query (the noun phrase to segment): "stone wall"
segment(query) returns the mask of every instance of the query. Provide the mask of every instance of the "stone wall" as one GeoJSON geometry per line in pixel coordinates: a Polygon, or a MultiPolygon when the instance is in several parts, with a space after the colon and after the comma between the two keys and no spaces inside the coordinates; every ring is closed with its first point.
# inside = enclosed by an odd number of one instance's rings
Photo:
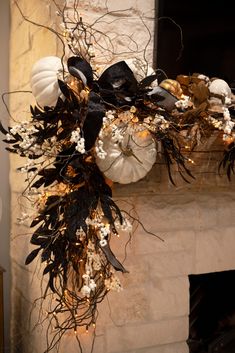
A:
{"type": "MultiPolygon", "coordinates": [[[[108,297],[100,306],[94,349],[94,353],[188,353],[186,341],[188,333],[189,295],[188,274],[218,271],[235,268],[234,248],[235,212],[235,197],[234,184],[229,184],[226,179],[215,174],[216,167],[211,161],[211,156],[206,155],[204,160],[200,157],[197,163],[205,163],[198,178],[189,185],[177,181],[177,187],[170,186],[160,161],[145,180],[133,185],[122,187],[114,185],[114,194],[124,208],[131,210],[135,205],[135,211],[131,211],[134,216],[138,216],[143,224],[138,226],[130,240],[126,234],[113,240],[112,247],[119,258],[124,261],[129,274],[119,275],[124,287],[122,293],[109,293],[108,297]],[[156,236],[162,237],[160,241],[156,236]]],[[[45,348],[45,330],[41,326],[32,331],[37,317],[34,310],[30,322],[28,318],[34,300],[40,292],[40,283],[41,273],[32,266],[24,267],[24,260],[29,251],[29,228],[16,224],[16,220],[20,215],[20,210],[27,208],[21,196],[24,186],[23,180],[15,170],[21,163],[18,157],[11,155],[12,216],[12,243],[11,248],[13,276],[12,300],[13,304],[12,333],[12,353],[42,353],[45,348]]],[[[39,57],[56,54],[60,50],[54,36],[44,29],[24,22],[14,2],[12,5],[11,62],[11,90],[28,90],[30,71],[33,64],[39,57]]],[[[46,0],[17,0],[27,18],[42,24],[51,24],[55,21],[54,10],[46,0]]],[[[147,13],[145,20],[151,22],[151,10],[154,4],[152,0],[127,1],[110,1],[113,10],[130,7],[133,15],[136,14],[136,24],[126,17],[126,25],[131,24],[128,30],[134,31],[139,35],[144,33],[139,23],[140,13],[147,13]]],[[[33,102],[31,94],[13,94],[11,101],[11,112],[16,119],[21,120],[28,116],[29,104],[33,102]]],[[[104,1],[80,1],[84,18],[94,18],[102,13],[104,1]]],[[[78,348],[73,336],[67,335],[61,345],[61,352],[77,352],[78,348]]],[[[84,345],[84,353],[89,353],[91,346],[91,334],[81,334],[84,345]]],[[[34,303],[37,310],[39,303],[34,303]]]]}
{"type": "MultiPolygon", "coordinates": [[[[9,156],[5,150],[5,145],[0,139],[0,149],[1,171],[0,196],[0,227],[1,231],[0,238],[0,264],[5,270],[3,275],[4,285],[4,320],[5,342],[6,350],[8,353],[9,343],[9,332],[10,310],[10,242],[9,238],[10,228],[10,197],[9,174],[9,156]]],[[[5,92],[9,91],[8,82],[9,56],[9,46],[10,24],[10,17],[9,0],[2,0],[0,3],[0,45],[1,49],[0,54],[0,74],[1,78],[0,83],[0,96],[5,92]]],[[[0,121],[8,123],[8,114],[3,104],[0,104],[0,121]]]]}
{"type": "MultiPolygon", "coordinates": [[[[29,228],[23,225],[19,225],[17,219],[21,217],[22,213],[32,212],[31,206],[27,204],[22,195],[26,184],[24,183],[25,175],[18,173],[17,168],[23,165],[24,161],[16,155],[11,154],[10,160],[11,204],[11,212],[12,216],[11,231],[11,255],[12,277],[12,295],[11,344],[11,351],[19,353],[36,352],[34,347],[41,338],[32,332],[34,321],[29,323],[30,313],[34,299],[38,298],[40,281],[40,275],[34,273],[34,267],[29,268],[24,265],[26,255],[30,250],[29,248],[30,232],[29,228]]],[[[48,30],[29,23],[25,21],[20,13],[15,1],[11,1],[11,27],[10,50],[10,91],[30,91],[29,84],[30,74],[33,63],[40,58],[47,55],[56,55],[57,51],[57,43],[54,36],[48,30]]],[[[35,22],[43,25],[52,26],[55,20],[54,9],[47,1],[43,0],[36,1],[24,0],[19,0],[18,4],[24,15],[29,19],[35,22]]],[[[29,115],[29,106],[35,102],[31,94],[27,92],[13,93],[10,97],[10,110],[12,117],[12,125],[17,121],[23,121],[28,119],[29,115]]]]}

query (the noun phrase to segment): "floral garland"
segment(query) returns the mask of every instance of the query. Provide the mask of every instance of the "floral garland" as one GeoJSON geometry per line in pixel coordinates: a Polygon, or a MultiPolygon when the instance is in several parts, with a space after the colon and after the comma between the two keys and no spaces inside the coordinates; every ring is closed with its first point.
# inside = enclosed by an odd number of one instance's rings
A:
{"type": "Polygon", "coordinates": [[[79,327],[84,327],[88,330],[95,325],[98,316],[97,307],[110,290],[120,291],[122,287],[115,271],[128,272],[110,249],[110,238],[118,236],[119,231],[132,232],[132,219],[124,214],[112,198],[112,183],[116,182],[126,184],[137,181],[145,177],[154,165],[159,154],[163,156],[170,180],[174,184],[171,166],[176,165],[181,176],[187,182],[194,177],[189,168],[191,160],[186,154],[193,149],[217,130],[224,141],[229,142],[220,166],[226,169],[229,179],[234,170],[235,146],[233,95],[227,83],[219,78],[213,79],[197,74],[190,76],[179,75],[176,80],[165,79],[159,83],[155,72],[139,79],[140,72],[136,60],[121,61],[107,67],[99,76],[93,66],[93,55],[89,44],[82,42],[78,32],[82,28],[84,32],[85,25],[81,20],[65,30],[64,39],[71,53],[66,62],[57,57],[46,57],[36,62],[32,70],[31,85],[37,104],[31,107],[31,119],[6,129],[0,124],[0,130],[5,136],[4,142],[8,144],[7,150],[25,158],[27,162],[20,170],[26,174],[27,192],[37,210],[37,216],[32,220],[31,227],[33,231],[30,242],[37,247],[26,257],[26,266],[39,256],[44,266],[43,275],[49,279],[43,297],[45,298],[53,292],[55,298],[51,309],[48,313],[48,322],[54,329],[54,335],[46,350],[47,353],[57,344],[65,332],[72,329],[76,333],[79,327]]]}

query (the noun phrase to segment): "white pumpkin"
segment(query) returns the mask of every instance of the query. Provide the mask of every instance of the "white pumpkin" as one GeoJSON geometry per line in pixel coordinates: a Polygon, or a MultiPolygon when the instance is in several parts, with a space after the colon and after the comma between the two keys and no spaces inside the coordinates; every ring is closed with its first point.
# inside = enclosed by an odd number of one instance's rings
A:
{"type": "Polygon", "coordinates": [[[107,155],[104,159],[96,158],[97,165],[107,178],[111,179],[112,181],[124,184],[135,182],[145,177],[146,175],[151,169],[156,159],[156,145],[154,140],[149,131],[145,129],[141,129],[140,131],[136,131],[131,134],[126,131],[123,135],[123,139],[119,142],[113,140],[112,136],[107,136],[103,138],[103,148],[107,155]]]}
{"type": "Polygon", "coordinates": [[[231,103],[232,93],[231,89],[227,83],[227,82],[221,79],[214,79],[209,85],[209,90],[212,95],[209,100],[210,106],[210,110],[215,112],[222,113],[223,113],[224,102],[225,104],[229,104],[231,103]],[[218,97],[214,96],[213,95],[213,94],[218,95],[218,97]]]}
{"type": "Polygon", "coordinates": [[[231,98],[232,93],[231,89],[227,83],[227,82],[221,79],[214,79],[209,85],[209,91],[212,93],[216,94],[229,98],[231,98]]]}
{"type": "Polygon", "coordinates": [[[42,58],[35,63],[32,69],[31,76],[31,86],[32,92],[37,102],[41,107],[48,106],[50,107],[55,106],[58,99],[62,94],[58,84],[58,74],[62,69],[61,58],[54,56],[48,56],[42,58]]]}

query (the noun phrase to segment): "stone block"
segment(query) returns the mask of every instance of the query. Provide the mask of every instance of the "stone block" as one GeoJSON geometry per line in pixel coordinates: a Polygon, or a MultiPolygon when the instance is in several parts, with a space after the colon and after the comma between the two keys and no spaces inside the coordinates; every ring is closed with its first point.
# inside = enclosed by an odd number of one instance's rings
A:
{"type": "Polygon", "coordinates": [[[139,324],[146,323],[152,319],[153,315],[153,309],[152,305],[154,293],[153,287],[151,283],[145,284],[143,285],[140,281],[139,285],[134,288],[124,288],[120,293],[114,292],[110,292],[108,295],[108,299],[110,314],[112,319],[117,326],[122,326],[129,325],[132,323],[139,324]]]}
{"type": "Polygon", "coordinates": [[[26,22],[22,22],[15,30],[14,38],[15,37],[19,38],[17,40],[13,39],[15,40],[14,46],[12,46],[11,56],[14,58],[13,66],[16,61],[17,57],[18,58],[26,52],[31,49],[30,36],[30,24],[26,22]]]}
{"type": "Polygon", "coordinates": [[[154,320],[161,320],[168,319],[176,317],[185,316],[189,314],[189,282],[188,277],[183,277],[163,279],[155,279],[152,283],[153,286],[152,291],[148,291],[148,296],[151,307],[151,311],[154,320]]]}
{"type": "Polygon", "coordinates": [[[143,349],[129,350],[121,353],[188,353],[189,351],[188,345],[184,342],[176,342],[178,343],[164,345],[151,347],[146,347],[143,349]]]}
{"type": "Polygon", "coordinates": [[[146,256],[146,261],[149,267],[150,275],[151,279],[174,277],[185,275],[188,275],[189,273],[193,273],[195,260],[194,249],[188,249],[180,251],[164,252],[162,253],[160,252],[146,256]]]}
{"type": "Polygon", "coordinates": [[[150,196],[149,194],[147,197],[141,196],[137,199],[135,203],[135,207],[136,211],[144,225],[146,225],[147,229],[152,232],[164,232],[169,230],[175,230],[179,229],[178,226],[180,224],[181,229],[194,229],[195,223],[195,214],[196,208],[194,195],[185,194],[166,195],[157,194],[150,196]]]}
{"type": "Polygon", "coordinates": [[[142,285],[148,284],[151,280],[151,278],[150,265],[148,261],[148,257],[144,255],[134,256],[130,251],[127,256],[126,260],[124,263],[125,267],[129,272],[120,276],[119,277],[122,283],[124,288],[128,288],[129,289],[133,288],[138,287],[142,285]]]}
{"type": "Polygon", "coordinates": [[[235,225],[235,194],[230,192],[224,192],[216,195],[216,206],[217,204],[216,213],[216,226],[225,228],[229,226],[235,225]]]}
{"type": "Polygon", "coordinates": [[[146,324],[118,327],[109,328],[107,335],[107,351],[110,353],[120,353],[128,351],[128,350],[143,349],[146,347],[150,347],[184,341],[188,336],[188,317],[184,316],[186,317],[181,317],[172,319],[155,322],[151,322],[146,324]]]}
{"type": "Polygon", "coordinates": [[[213,194],[208,193],[204,193],[200,194],[200,192],[196,197],[196,204],[194,217],[195,223],[195,229],[200,230],[207,229],[215,226],[215,224],[217,216],[217,203],[216,196],[212,193],[213,194]]]}
{"type": "MultiPolygon", "coordinates": [[[[165,232],[161,232],[155,231],[155,234],[162,238],[164,240],[162,241],[150,234],[145,234],[147,233],[140,229],[133,235],[132,249],[134,255],[136,256],[140,254],[143,255],[143,254],[148,255],[152,254],[165,253],[185,251],[189,251],[193,249],[195,242],[195,232],[192,230],[184,230],[182,228],[178,230],[170,230],[165,232]]],[[[151,229],[155,226],[149,222],[151,229]]]]}
{"type": "Polygon", "coordinates": [[[228,270],[235,269],[235,259],[234,255],[235,241],[234,232],[235,234],[235,227],[220,228],[214,227],[216,228],[204,230],[201,232],[197,232],[196,236],[195,261],[195,274],[212,272],[228,270]]]}

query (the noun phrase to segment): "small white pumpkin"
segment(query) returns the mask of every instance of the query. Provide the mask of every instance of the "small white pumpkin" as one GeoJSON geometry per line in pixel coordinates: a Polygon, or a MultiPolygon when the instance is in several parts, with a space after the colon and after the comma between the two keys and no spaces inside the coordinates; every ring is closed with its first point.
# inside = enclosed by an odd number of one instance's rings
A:
{"type": "Polygon", "coordinates": [[[209,85],[209,91],[212,93],[216,94],[229,98],[231,98],[232,92],[230,87],[229,86],[227,82],[221,79],[214,79],[209,85]]]}
{"type": "Polygon", "coordinates": [[[104,159],[96,158],[97,165],[107,178],[111,179],[112,181],[124,184],[135,182],[145,177],[146,175],[151,169],[156,159],[156,144],[150,132],[143,128],[141,130],[130,133],[126,130],[123,134],[123,138],[120,142],[113,140],[112,136],[105,136],[103,139],[103,148],[107,155],[104,159]]]}
{"type": "Polygon", "coordinates": [[[229,104],[231,103],[232,93],[231,89],[226,81],[225,81],[221,79],[216,79],[212,81],[211,81],[208,88],[211,94],[212,95],[209,100],[210,106],[210,110],[216,112],[222,113],[223,112],[224,102],[225,104],[229,104]],[[214,95],[219,95],[217,96],[213,96],[214,95]]]}
{"type": "Polygon", "coordinates": [[[55,106],[58,99],[62,94],[58,84],[58,74],[62,69],[61,58],[54,56],[48,56],[42,58],[35,63],[32,69],[31,76],[31,86],[32,92],[38,104],[42,107],[48,106],[50,107],[55,106]]]}

